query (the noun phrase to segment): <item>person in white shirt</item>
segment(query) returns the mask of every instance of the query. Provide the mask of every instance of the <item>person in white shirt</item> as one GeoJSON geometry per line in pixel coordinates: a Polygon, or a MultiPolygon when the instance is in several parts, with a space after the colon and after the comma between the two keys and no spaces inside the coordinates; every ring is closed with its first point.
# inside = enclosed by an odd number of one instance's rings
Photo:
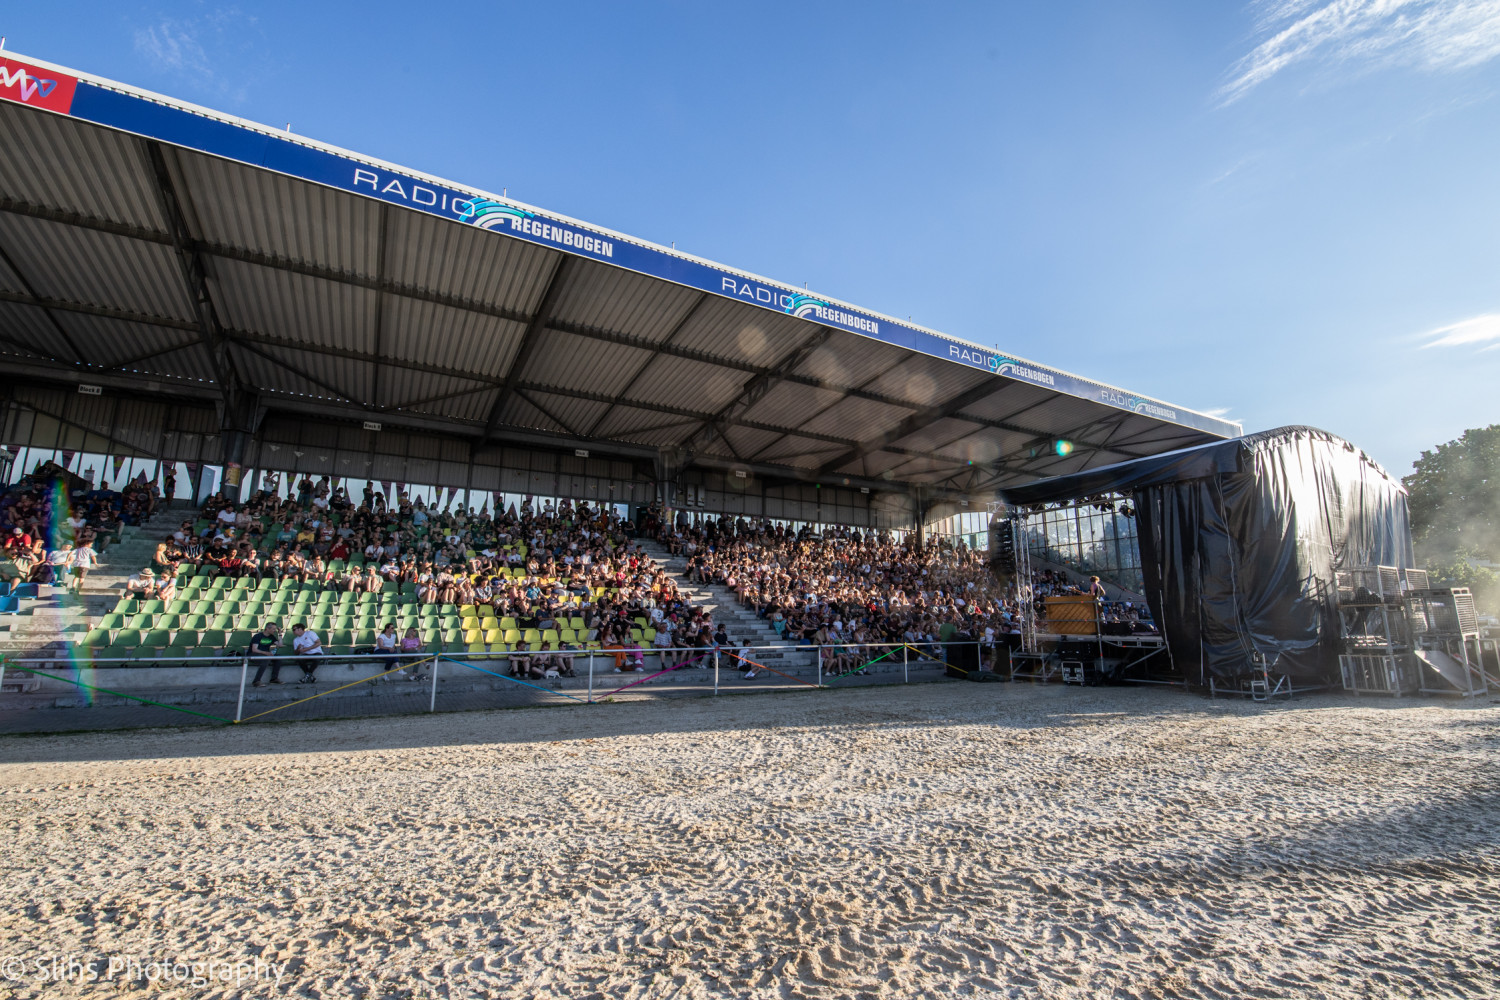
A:
{"type": "Polygon", "coordinates": [[[64,540],[59,548],[49,551],[46,558],[51,570],[51,582],[54,586],[66,587],[72,559],[72,543],[64,540]]]}
{"type": "Polygon", "coordinates": [[[70,584],[73,590],[80,593],[87,573],[98,564],[98,556],[89,541],[85,541],[73,551],[70,562],[71,574],[70,584]]]}
{"type": "Polygon", "coordinates": [[[303,623],[299,623],[293,626],[293,648],[297,662],[303,673],[301,683],[316,683],[314,673],[318,664],[318,658],[325,654],[318,634],[303,623]]]}

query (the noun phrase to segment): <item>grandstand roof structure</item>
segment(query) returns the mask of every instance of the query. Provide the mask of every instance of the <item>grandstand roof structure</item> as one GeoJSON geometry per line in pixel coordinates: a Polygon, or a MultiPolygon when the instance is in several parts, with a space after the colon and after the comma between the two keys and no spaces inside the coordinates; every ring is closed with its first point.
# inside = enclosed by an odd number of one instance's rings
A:
{"type": "Polygon", "coordinates": [[[509,437],[628,456],[670,450],[683,462],[805,479],[826,478],[971,490],[998,488],[1236,436],[1240,426],[486,192],[38,60],[0,52],[0,134],[9,154],[0,160],[0,353],[12,375],[216,400],[245,392],[264,410],[459,433],[483,442],[509,437]]]}

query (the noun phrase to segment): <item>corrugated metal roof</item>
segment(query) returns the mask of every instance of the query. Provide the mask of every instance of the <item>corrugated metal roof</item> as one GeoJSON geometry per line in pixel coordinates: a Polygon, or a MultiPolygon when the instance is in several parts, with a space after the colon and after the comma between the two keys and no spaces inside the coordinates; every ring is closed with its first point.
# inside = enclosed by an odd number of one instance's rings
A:
{"type": "Polygon", "coordinates": [[[897,425],[911,415],[912,410],[885,403],[856,397],[846,397],[816,417],[801,425],[802,429],[811,432],[855,440],[866,438],[869,427],[897,425]]]}
{"type": "Polygon", "coordinates": [[[993,381],[997,377],[985,371],[953,364],[924,356],[914,356],[910,362],[880,377],[868,386],[868,390],[876,394],[909,401],[919,406],[930,406],[957,395],[987,380],[993,381]]]}
{"type": "Polygon", "coordinates": [[[0,212],[0,244],[39,297],[85,303],[107,302],[114,308],[148,316],[187,320],[194,314],[185,291],[181,267],[171,247],[0,212]]]}
{"type": "Polygon", "coordinates": [[[752,407],[744,415],[744,419],[754,422],[794,428],[799,427],[802,418],[836,404],[842,396],[838,391],[789,382],[780,382],[774,386],[752,407]]]}
{"type": "Polygon", "coordinates": [[[555,319],[589,328],[619,332],[653,343],[661,340],[679,324],[702,293],[601,263],[576,261],[565,278],[552,312],[555,319]]]}
{"type": "Polygon", "coordinates": [[[593,433],[608,438],[655,445],[675,444],[700,424],[698,420],[674,414],[665,414],[657,410],[617,404],[607,415],[593,433]]]}
{"type": "Polygon", "coordinates": [[[160,231],[166,230],[159,197],[139,140],[129,135],[5,103],[0,104],[0,129],[5,137],[5,155],[0,157],[0,190],[6,197],[36,205],[160,231]]]}
{"type": "Polygon", "coordinates": [[[717,412],[733,400],[750,377],[743,372],[687,359],[663,355],[657,357],[628,390],[628,398],[636,401],[669,400],[688,409],[709,413],[717,412]]]}
{"type": "Polygon", "coordinates": [[[616,395],[628,384],[634,374],[651,356],[650,351],[632,346],[610,343],[549,329],[542,332],[543,339],[520,375],[520,381],[540,385],[589,391],[607,395],[616,395]]]}
{"type": "Polygon", "coordinates": [[[208,242],[266,253],[301,261],[314,261],[337,270],[368,276],[376,275],[379,244],[379,203],[327,188],[310,185],[279,174],[196,153],[177,153],[180,180],[176,186],[185,211],[192,211],[197,235],[208,242]]]}
{"type": "Polygon", "coordinates": [[[892,443],[896,447],[910,450],[931,452],[959,438],[977,431],[980,427],[972,422],[949,417],[937,420],[927,424],[918,430],[892,443]]]}
{"type": "Polygon", "coordinates": [[[54,318],[91,363],[108,368],[123,366],[126,371],[141,371],[153,361],[147,355],[200,343],[198,332],[99,317],[58,310],[54,318]]]}
{"type": "Polygon", "coordinates": [[[42,308],[0,300],[0,348],[9,351],[20,350],[38,357],[68,361],[85,359],[72,357],[67,345],[61,342],[52,321],[42,308]]]}
{"type": "Polygon", "coordinates": [[[414,211],[391,207],[386,238],[386,277],[398,284],[438,292],[528,317],[538,309],[549,276],[561,254],[520,241],[492,239],[490,234],[472,227],[451,224],[414,211]]]}
{"type": "Polygon", "coordinates": [[[834,331],[827,341],[798,367],[796,373],[817,379],[824,384],[834,387],[847,388],[860,387],[895,365],[913,358],[910,352],[841,331],[834,331]]]}
{"type": "Polygon", "coordinates": [[[533,390],[524,390],[523,395],[544,410],[571,434],[586,437],[589,429],[610,409],[610,404],[592,400],[581,399],[533,390]]]}
{"type": "Polygon", "coordinates": [[[247,383],[268,390],[301,394],[316,398],[337,401],[344,399],[362,406],[369,405],[372,397],[374,366],[360,361],[291,348],[260,344],[235,346],[236,368],[247,383]]]}
{"type": "Polygon", "coordinates": [[[264,333],[320,346],[374,353],[376,293],[368,289],[233,260],[217,259],[212,262],[210,282],[221,322],[229,329],[264,333]]]}
{"type": "Polygon", "coordinates": [[[424,301],[388,294],[382,297],[378,352],[382,357],[493,377],[503,376],[508,369],[525,328],[521,323],[424,301]]]}
{"type": "Polygon", "coordinates": [[[809,338],[816,329],[813,325],[790,316],[782,316],[732,301],[710,297],[693,313],[672,341],[673,346],[704,353],[714,357],[766,367],[772,366],[809,338]]]}
{"type": "Polygon", "coordinates": [[[726,436],[739,458],[748,461],[784,435],[775,432],[740,426],[733,426],[726,429],[726,436]]]}

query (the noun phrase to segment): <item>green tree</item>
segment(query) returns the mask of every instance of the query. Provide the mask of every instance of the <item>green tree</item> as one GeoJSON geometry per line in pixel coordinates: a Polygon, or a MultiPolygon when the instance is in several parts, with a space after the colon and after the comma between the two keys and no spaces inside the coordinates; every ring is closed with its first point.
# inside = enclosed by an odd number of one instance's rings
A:
{"type": "Polygon", "coordinates": [[[1411,474],[1402,480],[1407,489],[1413,536],[1418,561],[1433,568],[1440,581],[1449,585],[1472,587],[1483,604],[1492,605],[1496,597],[1495,574],[1472,565],[1473,560],[1496,560],[1500,553],[1500,424],[1467,431],[1459,438],[1422,453],[1411,474]]]}

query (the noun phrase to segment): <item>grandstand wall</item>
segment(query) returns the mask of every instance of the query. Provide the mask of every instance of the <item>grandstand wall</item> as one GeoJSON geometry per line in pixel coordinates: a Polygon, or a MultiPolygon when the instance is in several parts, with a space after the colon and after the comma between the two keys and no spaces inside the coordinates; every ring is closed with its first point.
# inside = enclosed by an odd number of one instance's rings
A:
{"type": "MultiPolygon", "coordinates": [[[[510,497],[525,495],[641,506],[660,500],[693,512],[773,518],[797,522],[908,530],[915,526],[915,507],[905,491],[867,492],[840,484],[775,480],[731,470],[691,469],[675,474],[664,492],[652,462],[639,456],[598,455],[498,441],[477,447],[472,438],[392,426],[374,432],[355,422],[273,412],[264,417],[247,449],[238,500],[263,484],[265,473],[293,474],[344,480],[356,496],[366,482],[397,484],[441,498],[451,490],[475,508],[497,493],[510,497]]],[[[209,470],[210,483],[222,482],[219,417],[213,405],[189,400],[144,398],[114,391],[89,396],[74,390],[38,385],[12,385],[0,422],[0,443],[14,460],[8,481],[14,481],[34,468],[39,456],[55,460],[79,474],[93,468],[96,483],[116,486],[143,473],[154,482],[169,465],[177,475],[177,499],[189,499],[200,468],[209,470]]]]}

